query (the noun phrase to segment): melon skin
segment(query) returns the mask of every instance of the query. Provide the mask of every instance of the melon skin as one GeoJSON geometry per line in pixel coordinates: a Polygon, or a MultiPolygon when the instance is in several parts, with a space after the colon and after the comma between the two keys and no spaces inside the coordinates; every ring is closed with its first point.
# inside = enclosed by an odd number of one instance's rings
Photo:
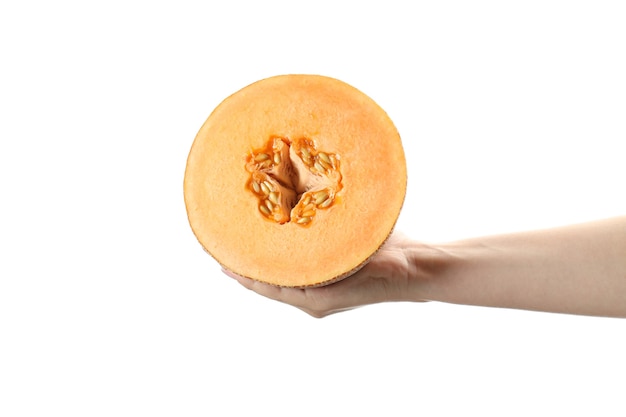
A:
{"type": "Polygon", "coordinates": [[[406,161],[399,133],[386,112],[364,93],[337,79],[318,75],[295,74],[276,76],[258,81],[234,93],[217,106],[200,129],[192,145],[187,162],[184,181],[184,197],[190,226],[201,245],[224,269],[255,280],[284,287],[304,287],[325,285],[349,276],[365,265],[386,240],[394,228],[405,198],[407,179],[406,161]],[[338,155],[341,184],[331,207],[317,210],[312,222],[304,227],[292,220],[282,224],[266,220],[259,209],[259,197],[249,188],[251,173],[246,167],[251,157],[265,149],[272,138],[282,138],[290,143],[306,140],[315,145],[316,150],[338,155]]]}

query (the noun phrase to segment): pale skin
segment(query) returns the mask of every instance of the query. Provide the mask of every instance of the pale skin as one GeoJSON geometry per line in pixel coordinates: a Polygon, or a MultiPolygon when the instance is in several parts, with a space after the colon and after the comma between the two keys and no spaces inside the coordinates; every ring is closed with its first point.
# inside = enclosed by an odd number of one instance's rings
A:
{"type": "Polygon", "coordinates": [[[529,310],[559,313],[626,318],[626,216],[592,222],[536,231],[489,236],[442,244],[423,244],[399,233],[394,233],[368,264],[355,274],[336,283],[321,287],[300,289],[277,287],[225,272],[245,287],[263,296],[294,306],[315,317],[320,318],[335,313],[374,303],[401,301],[415,302],[434,301],[459,304],[529,310]]]}

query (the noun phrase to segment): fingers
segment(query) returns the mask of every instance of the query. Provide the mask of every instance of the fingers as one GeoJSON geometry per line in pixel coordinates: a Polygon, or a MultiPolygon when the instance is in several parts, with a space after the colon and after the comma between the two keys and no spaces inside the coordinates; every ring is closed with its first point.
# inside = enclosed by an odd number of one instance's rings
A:
{"type": "Polygon", "coordinates": [[[240,284],[248,289],[258,293],[269,298],[276,299],[280,296],[281,288],[276,286],[261,283],[257,281],[244,277],[238,275],[227,270],[221,270],[227,275],[232,278],[239,282],[240,284]]]}
{"type": "Polygon", "coordinates": [[[304,290],[295,288],[285,288],[260,282],[249,278],[243,277],[226,270],[222,270],[225,274],[234,279],[240,284],[246,288],[268,298],[279,301],[298,306],[303,303],[304,295],[304,290]]]}
{"type": "Polygon", "coordinates": [[[364,305],[382,301],[386,293],[383,280],[375,278],[361,272],[338,282],[317,288],[291,288],[279,287],[239,276],[228,271],[223,272],[238,281],[243,286],[265,297],[291,305],[318,319],[341,311],[349,310],[364,305]]]}
{"type": "MultiPolygon", "coordinates": [[[[350,308],[333,308],[333,300],[337,298],[333,296],[333,291],[328,291],[327,287],[313,288],[292,288],[280,287],[256,281],[248,278],[243,277],[226,270],[222,270],[225,274],[234,279],[240,284],[246,288],[270,299],[291,305],[301,310],[314,317],[320,318],[336,312],[350,308]]],[[[344,297],[339,297],[340,301],[344,297]]]]}

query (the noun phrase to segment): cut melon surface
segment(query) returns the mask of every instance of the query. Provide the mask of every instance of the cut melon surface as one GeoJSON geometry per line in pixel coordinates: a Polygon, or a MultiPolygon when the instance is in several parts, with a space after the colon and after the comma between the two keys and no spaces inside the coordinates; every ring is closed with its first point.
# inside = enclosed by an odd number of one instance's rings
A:
{"type": "Polygon", "coordinates": [[[399,134],[387,114],[370,98],[352,86],[333,78],[317,75],[281,75],[257,81],[226,98],[211,114],[198,132],[190,151],[184,176],[184,196],[189,223],[200,244],[222,267],[239,275],[270,284],[289,287],[305,287],[329,284],[352,274],[365,264],[390,235],[400,213],[406,192],[407,172],[404,152],[399,134]]]}

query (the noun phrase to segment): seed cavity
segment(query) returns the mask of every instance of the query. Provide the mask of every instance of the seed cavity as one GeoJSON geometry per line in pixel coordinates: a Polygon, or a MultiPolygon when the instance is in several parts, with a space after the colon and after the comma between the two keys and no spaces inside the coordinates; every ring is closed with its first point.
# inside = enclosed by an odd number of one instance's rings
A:
{"type": "Polygon", "coordinates": [[[294,140],[278,137],[271,137],[263,148],[250,152],[246,158],[245,168],[250,174],[248,186],[258,200],[258,208],[261,215],[268,220],[281,224],[292,222],[300,226],[307,227],[312,225],[321,212],[331,208],[336,201],[335,197],[342,189],[342,179],[339,163],[340,158],[337,154],[318,150],[314,141],[305,137],[294,140]]]}

